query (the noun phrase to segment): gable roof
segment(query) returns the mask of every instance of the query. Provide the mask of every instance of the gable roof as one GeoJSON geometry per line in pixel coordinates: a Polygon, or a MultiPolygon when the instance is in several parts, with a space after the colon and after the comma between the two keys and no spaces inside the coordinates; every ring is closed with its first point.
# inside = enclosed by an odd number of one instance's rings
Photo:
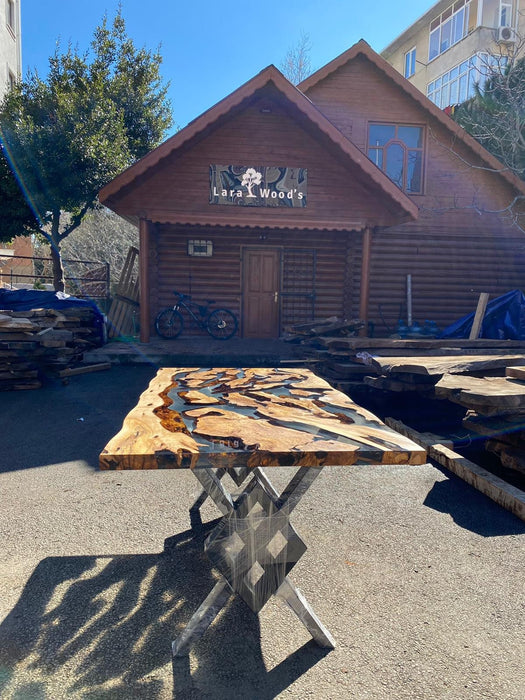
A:
{"type": "Polygon", "coordinates": [[[369,183],[382,192],[403,215],[405,220],[417,218],[418,208],[410,198],[401,190],[356,146],[339,131],[305,95],[297,88],[274,66],[270,65],[246,83],[191,122],[184,128],[120,174],[100,191],[98,200],[111,207],[112,202],[123,190],[133,186],[138,179],[148,174],[164,160],[180,149],[189,145],[191,141],[208,132],[230,115],[234,114],[259,93],[268,88],[273,88],[292,106],[298,111],[311,129],[330,143],[343,158],[358,166],[364,181],[369,183]]]}
{"type": "Polygon", "coordinates": [[[512,173],[495,157],[451,118],[440,109],[417,88],[405,78],[384,59],[372,49],[368,43],[362,39],[361,40],[300,83],[298,87],[302,92],[306,93],[316,85],[346,64],[361,56],[365,57],[369,61],[388,78],[397,85],[423,108],[430,115],[448,130],[456,139],[465,143],[481,160],[489,169],[494,171],[502,177],[519,192],[525,195],[525,182],[512,173]]]}

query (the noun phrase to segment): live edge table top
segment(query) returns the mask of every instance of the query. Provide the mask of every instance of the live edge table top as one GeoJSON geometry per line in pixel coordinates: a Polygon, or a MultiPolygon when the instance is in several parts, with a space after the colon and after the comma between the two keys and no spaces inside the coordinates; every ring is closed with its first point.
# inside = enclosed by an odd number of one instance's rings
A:
{"type": "Polygon", "coordinates": [[[223,468],[289,466],[313,467],[360,464],[424,464],[427,455],[421,447],[386,426],[376,417],[307,369],[233,368],[164,368],[159,370],[124,421],[122,429],[107,445],[100,455],[100,469],[131,469],[223,468]]]}

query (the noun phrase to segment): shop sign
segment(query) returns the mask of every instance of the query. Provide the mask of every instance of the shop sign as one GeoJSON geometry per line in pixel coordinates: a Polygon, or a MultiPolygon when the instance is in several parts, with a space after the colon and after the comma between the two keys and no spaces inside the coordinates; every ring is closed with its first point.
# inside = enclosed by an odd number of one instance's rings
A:
{"type": "Polygon", "coordinates": [[[264,207],[278,207],[301,208],[307,205],[307,169],[295,167],[261,166],[210,165],[210,204],[264,207]]]}

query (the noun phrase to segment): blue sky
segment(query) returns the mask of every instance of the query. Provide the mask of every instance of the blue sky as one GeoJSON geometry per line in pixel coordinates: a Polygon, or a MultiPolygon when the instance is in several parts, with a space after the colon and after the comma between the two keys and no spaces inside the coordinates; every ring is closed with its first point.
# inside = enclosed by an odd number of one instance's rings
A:
{"type": "MultiPolygon", "coordinates": [[[[372,4],[341,0],[221,0],[122,0],[123,15],[130,35],[138,46],[154,49],[160,44],[163,57],[162,75],[171,82],[170,95],[176,125],[182,127],[271,63],[279,67],[288,49],[299,40],[301,33],[309,35],[312,47],[310,57],[313,69],[320,67],[340,54],[362,37],[376,50],[380,51],[429,8],[434,2],[423,0],[406,0],[402,3],[395,3],[390,0],[377,0],[372,4]]],[[[82,50],[88,48],[93,32],[105,13],[113,19],[119,0],[90,0],[86,3],[73,0],[22,0],[23,70],[37,69],[41,76],[46,75],[49,56],[53,54],[58,39],[64,47],[70,41],[82,50]]]]}

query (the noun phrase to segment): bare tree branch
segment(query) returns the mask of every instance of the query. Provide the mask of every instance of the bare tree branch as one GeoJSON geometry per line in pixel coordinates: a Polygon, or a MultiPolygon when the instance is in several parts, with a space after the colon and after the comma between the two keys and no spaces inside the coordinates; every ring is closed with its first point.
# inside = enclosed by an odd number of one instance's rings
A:
{"type": "Polygon", "coordinates": [[[281,65],[281,71],[295,86],[308,77],[312,73],[310,58],[310,54],[312,46],[309,35],[301,32],[300,37],[296,44],[289,48],[281,65]]]}

